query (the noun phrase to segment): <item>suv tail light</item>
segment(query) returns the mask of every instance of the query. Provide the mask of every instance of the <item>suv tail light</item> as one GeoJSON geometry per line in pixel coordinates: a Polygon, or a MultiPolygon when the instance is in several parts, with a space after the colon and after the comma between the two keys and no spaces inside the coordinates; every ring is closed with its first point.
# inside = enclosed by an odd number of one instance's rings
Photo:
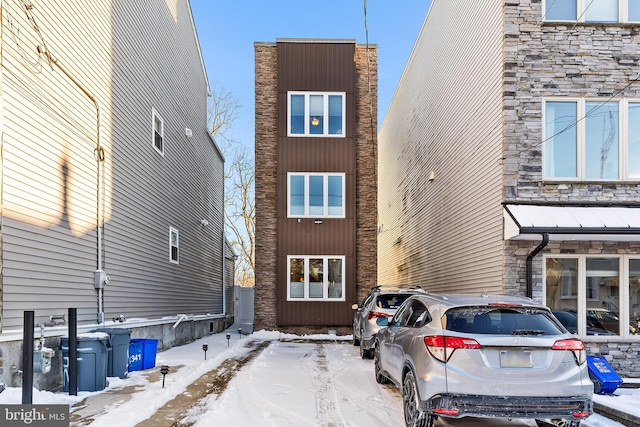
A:
{"type": "Polygon", "coordinates": [[[377,318],[391,317],[394,315],[381,312],[374,311],[370,311],[368,314],[368,319],[377,318]]]}
{"type": "Polygon", "coordinates": [[[575,339],[562,339],[555,342],[552,347],[553,350],[568,350],[573,352],[575,360],[578,365],[582,365],[586,360],[586,353],[584,344],[581,340],[575,339]]]}
{"type": "Polygon", "coordinates": [[[442,362],[447,362],[455,350],[459,348],[472,349],[478,349],[482,347],[475,339],[470,338],[446,336],[424,336],[424,342],[430,354],[434,357],[442,362]]]}

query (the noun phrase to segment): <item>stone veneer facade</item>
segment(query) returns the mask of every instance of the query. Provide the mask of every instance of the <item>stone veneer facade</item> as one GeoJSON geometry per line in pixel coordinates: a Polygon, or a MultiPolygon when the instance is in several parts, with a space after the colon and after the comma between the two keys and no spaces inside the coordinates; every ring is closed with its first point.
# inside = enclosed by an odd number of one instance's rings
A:
{"type": "MultiPolygon", "coordinates": [[[[256,233],[255,269],[256,273],[254,313],[254,330],[271,330],[278,329],[276,322],[276,291],[277,195],[277,48],[275,43],[258,43],[254,45],[255,55],[255,112],[256,233]]],[[[369,290],[377,284],[377,92],[378,88],[377,69],[377,47],[356,45],[356,106],[357,112],[356,149],[357,153],[356,190],[357,199],[356,238],[356,283],[358,301],[362,300],[369,290]]],[[[315,326],[279,328],[284,332],[306,334],[335,330],[339,334],[351,334],[351,326],[327,327],[315,326]]]]}
{"type": "Polygon", "coordinates": [[[255,45],[255,161],[255,204],[256,208],[255,225],[255,263],[254,330],[275,329],[276,309],[276,279],[277,201],[277,94],[277,48],[273,43],[255,45]]]}
{"type": "MultiPolygon", "coordinates": [[[[606,100],[610,98],[640,98],[640,82],[634,80],[640,75],[640,25],[625,24],[557,23],[543,22],[542,1],[526,1],[504,0],[505,21],[503,90],[504,108],[504,201],[509,202],[615,204],[637,205],[640,198],[640,187],[637,182],[621,181],[583,182],[544,182],[542,178],[542,113],[543,99],[550,96],[583,97],[606,100]]],[[[587,339],[588,353],[595,355],[604,355],[621,376],[640,377],[640,342],[632,340],[591,341],[587,339]]],[[[505,262],[504,275],[505,293],[526,294],[526,256],[538,245],[539,241],[506,241],[504,246],[505,262]]],[[[640,242],[604,242],[600,241],[552,242],[544,250],[545,254],[555,253],[596,254],[639,254],[640,242]]],[[[533,297],[541,302],[543,293],[542,258],[541,253],[533,259],[533,297]]]]}

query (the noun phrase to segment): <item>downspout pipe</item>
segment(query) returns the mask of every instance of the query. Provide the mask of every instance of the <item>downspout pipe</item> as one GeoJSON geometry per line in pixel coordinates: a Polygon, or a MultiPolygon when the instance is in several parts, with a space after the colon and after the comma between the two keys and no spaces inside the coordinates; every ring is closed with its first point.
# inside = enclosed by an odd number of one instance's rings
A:
{"type": "Polygon", "coordinates": [[[527,256],[526,263],[526,283],[527,287],[526,294],[527,297],[532,298],[533,296],[533,271],[532,273],[533,258],[547,246],[549,239],[549,233],[542,233],[542,240],[540,244],[527,256]]]}

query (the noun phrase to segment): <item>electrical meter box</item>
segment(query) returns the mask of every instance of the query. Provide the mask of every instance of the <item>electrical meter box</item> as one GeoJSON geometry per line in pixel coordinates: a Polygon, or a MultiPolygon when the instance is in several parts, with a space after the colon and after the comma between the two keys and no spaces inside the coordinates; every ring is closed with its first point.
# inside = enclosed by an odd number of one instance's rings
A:
{"type": "Polygon", "coordinates": [[[50,371],[52,358],[55,356],[55,352],[52,348],[42,347],[34,350],[34,360],[33,358],[34,366],[34,372],[44,373],[48,373],[50,371]]]}
{"type": "Polygon", "coordinates": [[[97,289],[103,289],[110,281],[110,277],[102,270],[98,270],[94,271],[94,288],[97,289]]]}

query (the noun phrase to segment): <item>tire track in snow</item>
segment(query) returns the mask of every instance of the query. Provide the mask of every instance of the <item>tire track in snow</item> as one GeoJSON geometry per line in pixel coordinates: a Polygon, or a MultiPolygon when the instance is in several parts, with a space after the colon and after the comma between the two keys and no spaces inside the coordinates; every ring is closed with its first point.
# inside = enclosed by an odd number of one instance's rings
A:
{"type": "Polygon", "coordinates": [[[339,415],[337,397],[336,392],[331,373],[328,366],[325,344],[316,344],[315,364],[313,368],[312,381],[313,387],[316,392],[316,403],[318,419],[323,427],[337,427],[345,424],[339,415]]]}

